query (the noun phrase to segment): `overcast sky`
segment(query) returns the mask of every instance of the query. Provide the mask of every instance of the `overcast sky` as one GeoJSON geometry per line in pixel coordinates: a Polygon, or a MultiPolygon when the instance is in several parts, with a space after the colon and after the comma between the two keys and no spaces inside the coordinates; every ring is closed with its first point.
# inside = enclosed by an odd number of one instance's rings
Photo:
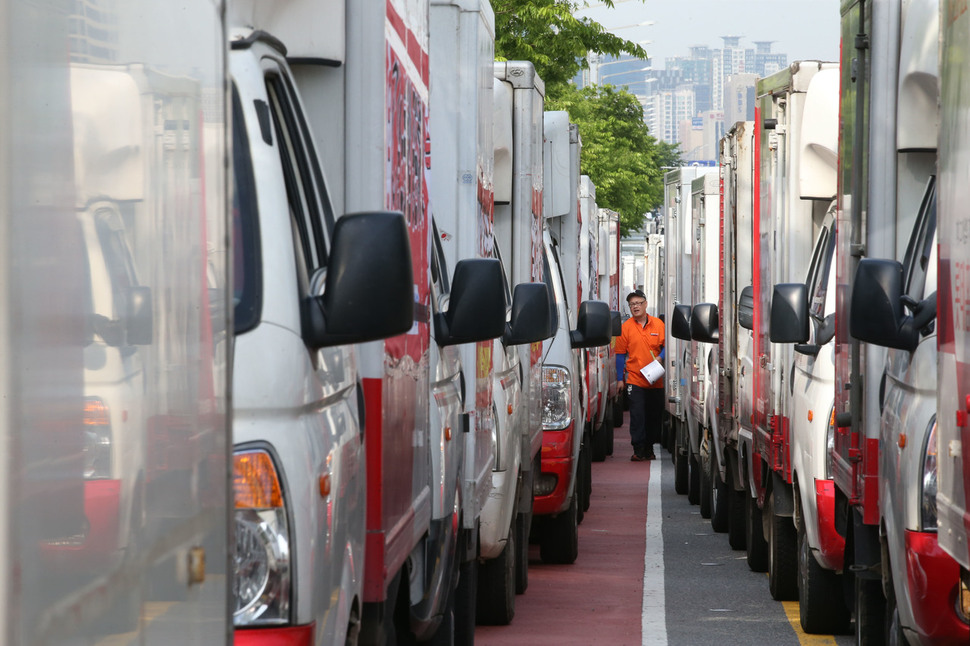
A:
{"type": "Polygon", "coordinates": [[[665,57],[688,55],[688,46],[703,44],[717,49],[723,46],[722,36],[742,36],[741,45],[752,49],[754,41],[773,40],[772,51],[787,53],[789,61],[818,59],[838,62],[839,48],[839,0],[627,0],[615,3],[615,8],[595,7],[601,0],[589,0],[590,7],[577,14],[592,17],[610,31],[615,27],[626,27],[615,31],[616,35],[637,42],[649,39],[653,43],[643,44],[655,69],[663,68],[665,57]],[[654,25],[629,27],[650,20],[654,25]]]}

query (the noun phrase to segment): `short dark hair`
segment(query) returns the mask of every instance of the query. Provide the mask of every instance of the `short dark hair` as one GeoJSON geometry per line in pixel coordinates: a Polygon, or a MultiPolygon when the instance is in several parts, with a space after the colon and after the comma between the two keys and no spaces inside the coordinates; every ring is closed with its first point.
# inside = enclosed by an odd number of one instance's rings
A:
{"type": "Polygon", "coordinates": [[[635,297],[640,297],[647,301],[646,296],[642,290],[637,289],[628,294],[625,300],[629,303],[630,300],[635,297]]]}

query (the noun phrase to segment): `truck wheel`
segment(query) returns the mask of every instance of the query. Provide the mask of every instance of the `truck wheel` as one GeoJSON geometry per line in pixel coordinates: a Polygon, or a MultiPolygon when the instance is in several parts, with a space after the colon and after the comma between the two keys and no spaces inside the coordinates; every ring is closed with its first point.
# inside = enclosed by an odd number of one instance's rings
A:
{"type": "Polygon", "coordinates": [[[695,505],[699,503],[700,495],[700,472],[699,463],[696,457],[688,446],[687,451],[688,451],[689,479],[687,495],[689,504],[695,505]]]}
{"type": "MultiPolygon", "coordinates": [[[[605,416],[600,428],[594,431],[592,439],[592,461],[597,462],[605,461],[607,454],[607,442],[608,436],[607,425],[612,422],[605,416]]],[[[606,415],[609,416],[609,410],[606,415]]]]}
{"type": "Polygon", "coordinates": [[[855,642],[857,646],[873,646],[886,643],[886,601],[883,594],[881,581],[877,579],[863,579],[857,576],[854,581],[855,597],[855,642]]]}
{"type": "Polygon", "coordinates": [[[890,571],[888,584],[886,586],[886,642],[887,646],[906,646],[910,643],[905,636],[901,626],[901,621],[892,581],[892,574],[890,571]]]}
{"type": "Polygon", "coordinates": [[[732,549],[737,550],[742,550],[746,549],[746,506],[745,502],[748,497],[744,490],[736,491],[731,486],[727,486],[727,504],[728,512],[727,527],[729,544],[732,549]]]}
{"type": "Polygon", "coordinates": [[[678,447],[675,444],[673,455],[675,470],[675,492],[682,495],[688,493],[688,485],[689,475],[688,460],[686,455],[682,455],[678,447]]]}
{"type": "Polygon", "coordinates": [[[592,438],[590,433],[585,433],[584,440],[580,453],[580,461],[579,466],[583,471],[581,498],[581,506],[580,523],[585,513],[590,508],[592,485],[591,487],[592,473],[592,449],[591,451],[592,438]]]}
{"type": "Polygon", "coordinates": [[[728,485],[721,478],[714,455],[710,462],[710,473],[709,480],[710,484],[711,512],[710,516],[712,528],[715,532],[723,533],[728,531],[729,527],[728,511],[729,501],[728,485]]]}
{"type": "Polygon", "coordinates": [[[528,515],[519,513],[515,518],[516,543],[515,584],[515,590],[517,594],[524,594],[528,587],[529,549],[530,540],[529,531],[531,522],[528,515]]]}
{"type": "MultiPolygon", "coordinates": [[[[613,451],[614,424],[613,413],[613,402],[608,402],[604,417],[598,436],[598,444],[600,445],[602,457],[598,461],[604,461],[607,456],[612,455],[613,451]]],[[[597,457],[597,453],[595,452],[596,446],[594,446],[594,461],[597,457]]]]}
{"type": "Polygon", "coordinates": [[[757,572],[766,572],[768,568],[768,545],[764,537],[762,521],[762,511],[758,508],[756,499],[749,495],[745,495],[745,537],[747,562],[751,570],[757,572]]]}
{"type": "Polygon", "coordinates": [[[851,617],[843,595],[841,577],[836,572],[823,568],[812,555],[803,522],[798,531],[798,592],[801,628],[808,634],[843,634],[848,632],[851,617]]]}
{"type": "Polygon", "coordinates": [[[345,638],[345,646],[358,646],[360,634],[361,624],[360,614],[355,601],[348,620],[348,626],[345,638]]]}
{"type": "Polygon", "coordinates": [[[544,525],[540,545],[540,557],[545,563],[554,564],[573,564],[578,556],[578,542],[577,495],[575,491],[568,508],[556,517],[548,517],[544,519],[544,525]]]}
{"type": "Polygon", "coordinates": [[[702,458],[698,461],[699,481],[699,498],[700,514],[703,519],[710,519],[712,514],[712,481],[710,471],[713,461],[713,455],[706,461],[702,458]]]}
{"type": "MultiPolygon", "coordinates": [[[[460,561],[457,586],[452,593],[453,601],[451,607],[453,642],[454,646],[472,646],[474,642],[474,636],[476,621],[476,595],[478,587],[479,564],[477,558],[460,561]]],[[[469,536],[469,530],[462,530],[463,538],[459,538],[459,547],[458,554],[463,555],[466,551],[467,541],[472,540],[469,536]]]]}
{"type": "MultiPolygon", "coordinates": [[[[606,456],[612,456],[614,451],[615,428],[617,425],[615,422],[614,414],[610,412],[610,423],[607,425],[606,456]]],[[[611,404],[615,408],[615,404],[611,404]]]]}
{"type": "Polygon", "coordinates": [[[515,612],[515,569],[517,552],[516,547],[516,522],[510,527],[506,545],[498,557],[485,561],[479,565],[478,575],[476,620],[479,625],[508,625],[513,619],[515,612]]]}
{"type": "Polygon", "coordinates": [[[798,599],[797,574],[797,548],[796,543],[797,537],[792,517],[782,516],[775,513],[775,495],[773,491],[769,499],[768,519],[769,523],[768,527],[769,531],[768,541],[769,555],[769,590],[773,599],[780,601],[793,600],[798,599]]]}

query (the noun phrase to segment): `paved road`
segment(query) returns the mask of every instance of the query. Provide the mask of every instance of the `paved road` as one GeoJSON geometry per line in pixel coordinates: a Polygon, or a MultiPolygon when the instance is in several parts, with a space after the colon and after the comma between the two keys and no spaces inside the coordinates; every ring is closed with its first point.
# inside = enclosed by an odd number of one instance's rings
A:
{"type": "Polygon", "coordinates": [[[630,463],[629,437],[624,426],[616,430],[614,455],[593,466],[593,492],[591,506],[580,529],[579,559],[572,566],[543,565],[534,546],[531,556],[529,590],[517,598],[515,619],[510,626],[477,628],[476,643],[481,646],[553,646],[601,644],[626,645],[718,646],[852,644],[852,637],[805,636],[798,627],[798,604],[774,602],[769,595],[766,575],[749,571],[743,553],[730,550],[725,534],[715,534],[698,509],[673,490],[673,470],[669,454],[649,463],[630,463]]]}

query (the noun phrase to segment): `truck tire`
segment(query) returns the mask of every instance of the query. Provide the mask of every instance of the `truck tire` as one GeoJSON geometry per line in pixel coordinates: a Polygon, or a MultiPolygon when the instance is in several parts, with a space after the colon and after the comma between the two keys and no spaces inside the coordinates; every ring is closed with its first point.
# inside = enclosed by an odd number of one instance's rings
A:
{"type": "Polygon", "coordinates": [[[593,461],[605,461],[606,457],[612,454],[612,448],[614,431],[613,412],[613,405],[610,401],[605,412],[603,421],[598,432],[594,437],[593,456],[593,461]]]}
{"type": "Polygon", "coordinates": [[[810,634],[846,634],[849,629],[851,616],[843,593],[841,576],[835,572],[822,567],[812,554],[807,539],[804,522],[798,530],[798,590],[800,622],[803,631],[810,634]]]}
{"type": "Polygon", "coordinates": [[[592,487],[591,483],[592,477],[592,452],[591,448],[592,440],[592,434],[588,432],[584,436],[583,444],[581,447],[579,468],[581,468],[583,476],[582,480],[577,482],[577,486],[582,481],[582,490],[580,491],[581,513],[580,522],[586,511],[590,509],[592,487]]]}
{"type": "Polygon", "coordinates": [[[540,541],[540,556],[543,562],[551,564],[573,564],[578,556],[578,542],[577,495],[575,491],[568,508],[557,516],[544,518],[543,529],[540,541]]]}
{"type": "MultiPolygon", "coordinates": [[[[609,422],[606,426],[607,430],[606,451],[606,456],[612,456],[614,452],[615,427],[619,425],[615,423],[615,413],[608,410],[607,413],[609,422]]],[[[615,402],[610,404],[612,410],[615,410],[616,406],[615,402]]],[[[621,426],[622,424],[622,417],[621,419],[621,426]]]]}
{"type": "Polygon", "coordinates": [[[682,455],[678,447],[675,446],[673,453],[675,472],[675,493],[682,495],[688,493],[688,485],[689,475],[688,460],[686,455],[682,455]]]}
{"type": "Polygon", "coordinates": [[[728,539],[730,547],[735,550],[742,550],[746,549],[746,508],[745,501],[748,496],[744,490],[735,490],[730,486],[726,486],[728,515],[727,523],[728,539]]]}
{"type": "MultiPolygon", "coordinates": [[[[607,446],[608,434],[607,430],[608,418],[604,416],[604,421],[597,430],[594,430],[592,438],[592,461],[597,462],[601,462],[605,461],[607,454],[607,446]]],[[[606,414],[609,415],[609,410],[606,414]]]]}
{"type": "Polygon", "coordinates": [[[516,594],[524,594],[528,587],[529,561],[529,550],[530,538],[529,533],[531,521],[529,515],[521,513],[516,516],[515,522],[516,540],[515,585],[516,594]]]}
{"type": "Polygon", "coordinates": [[[710,474],[709,478],[710,486],[711,512],[710,516],[712,529],[716,532],[723,533],[728,531],[729,527],[728,507],[729,505],[729,493],[727,484],[721,479],[719,470],[713,455],[710,464],[710,474]]]}
{"type": "Polygon", "coordinates": [[[769,590],[772,598],[778,601],[798,600],[798,587],[797,576],[798,572],[797,547],[797,536],[792,517],[782,516],[775,513],[775,495],[772,491],[766,512],[768,516],[769,580],[769,590]]]}
{"type": "Polygon", "coordinates": [[[517,551],[515,514],[509,531],[506,545],[498,557],[484,561],[479,565],[477,587],[476,620],[479,625],[508,625],[513,619],[515,612],[515,571],[517,551]]]}
{"type": "Polygon", "coordinates": [[[688,460],[689,476],[687,496],[688,502],[692,505],[698,504],[700,499],[700,470],[699,461],[688,446],[688,460]]]}
{"type": "MultiPolygon", "coordinates": [[[[473,646],[476,621],[478,578],[479,563],[477,558],[460,561],[457,585],[452,595],[453,599],[451,606],[453,646],[473,646]]],[[[459,554],[465,554],[467,542],[472,540],[469,535],[469,530],[463,530],[463,538],[459,539],[459,554]]]]}
{"type": "Polygon", "coordinates": [[[523,594],[528,587],[529,561],[529,552],[531,540],[530,533],[533,515],[533,491],[534,475],[541,469],[537,459],[529,471],[522,475],[520,487],[524,495],[519,498],[518,512],[515,518],[516,543],[515,586],[517,594],[523,594]]]}
{"type": "Polygon", "coordinates": [[[855,605],[855,642],[857,646],[873,646],[886,644],[886,601],[883,593],[881,580],[875,579],[863,579],[857,576],[854,579],[855,605]]]}
{"type": "Polygon", "coordinates": [[[904,633],[901,624],[901,619],[892,581],[892,573],[890,572],[888,577],[888,581],[885,587],[886,593],[886,642],[887,646],[906,646],[909,642],[904,633]]]}
{"type": "Polygon", "coordinates": [[[712,480],[710,472],[713,464],[713,460],[711,455],[706,461],[702,458],[698,461],[699,481],[699,498],[700,514],[703,519],[710,519],[712,514],[712,480]]]}
{"type": "Polygon", "coordinates": [[[768,568],[768,545],[763,533],[762,512],[753,496],[745,495],[745,536],[747,563],[753,572],[766,572],[768,568]]]}

